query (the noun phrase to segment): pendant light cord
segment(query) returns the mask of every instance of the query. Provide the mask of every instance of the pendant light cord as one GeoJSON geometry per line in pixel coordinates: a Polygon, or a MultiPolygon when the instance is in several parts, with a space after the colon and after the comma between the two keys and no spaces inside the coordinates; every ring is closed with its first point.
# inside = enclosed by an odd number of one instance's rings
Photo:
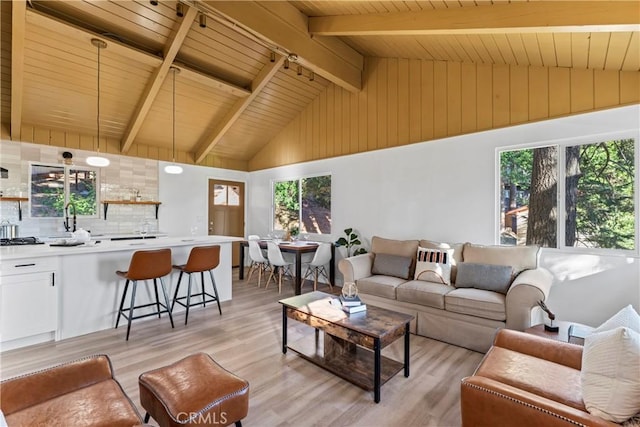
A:
{"type": "Polygon", "coordinates": [[[97,46],[98,52],[97,77],[97,116],[96,120],[97,128],[97,152],[100,153],[100,82],[101,60],[101,49],[100,45],[97,46]]]}
{"type": "Polygon", "coordinates": [[[172,158],[174,164],[175,162],[175,131],[176,121],[175,119],[176,111],[175,104],[176,106],[175,98],[176,94],[175,93],[175,89],[176,69],[174,68],[172,69],[173,75],[173,86],[172,88],[173,96],[172,100],[173,104],[172,130],[172,136],[173,142],[172,147],[173,153],[172,158]]]}

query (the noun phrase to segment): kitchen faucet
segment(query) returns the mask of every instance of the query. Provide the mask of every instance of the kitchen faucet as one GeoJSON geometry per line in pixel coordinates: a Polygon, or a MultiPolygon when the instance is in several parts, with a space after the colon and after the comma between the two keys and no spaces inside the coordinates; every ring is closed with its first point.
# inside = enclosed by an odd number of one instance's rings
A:
{"type": "Polygon", "coordinates": [[[68,202],[64,209],[65,211],[65,220],[63,223],[66,232],[72,231],[75,232],[76,230],[77,221],[76,214],[76,208],[75,204],[71,201],[69,202],[68,202]],[[74,229],[70,230],[69,219],[68,209],[70,205],[72,206],[73,210],[73,228],[74,229]]]}

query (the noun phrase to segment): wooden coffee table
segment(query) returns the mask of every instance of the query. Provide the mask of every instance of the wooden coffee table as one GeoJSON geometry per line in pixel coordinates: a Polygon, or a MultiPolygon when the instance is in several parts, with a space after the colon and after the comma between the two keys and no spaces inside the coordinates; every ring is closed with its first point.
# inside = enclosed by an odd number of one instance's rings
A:
{"type": "Polygon", "coordinates": [[[380,389],[383,384],[404,368],[404,376],[409,377],[410,341],[409,325],[414,316],[368,305],[365,312],[348,315],[338,307],[333,306],[330,301],[337,296],[316,291],[278,301],[283,305],[283,337],[282,350],[285,354],[289,348],[307,360],[368,391],[374,390],[374,400],[377,404],[380,400],[380,389]],[[298,346],[289,346],[287,342],[287,321],[288,317],[315,328],[315,344],[306,349],[298,346]],[[404,363],[392,359],[381,355],[381,350],[404,335],[404,363]],[[320,346],[319,331],[324,331],[323,338],[324,345],[320,346]]]}

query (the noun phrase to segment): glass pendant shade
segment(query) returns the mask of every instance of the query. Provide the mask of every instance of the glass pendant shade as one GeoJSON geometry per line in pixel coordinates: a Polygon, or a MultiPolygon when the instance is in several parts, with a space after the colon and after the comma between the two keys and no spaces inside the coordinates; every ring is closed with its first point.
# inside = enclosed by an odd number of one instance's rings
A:
{"type": "Polygon", "coordinates": [[[181,166],[174,164],[170,164],[172,165],[166,165],[164,169],[165,173],[172,174],[180,174],[183,172],[183,168],[181,166]]]}
{"type": "Polygon", "coordinates": [[[110,163],[109,159],[99,156],[90,156],[86,158],[86,163],[91,166],[98,167],[105,167],[109,165],[110,163]]]}

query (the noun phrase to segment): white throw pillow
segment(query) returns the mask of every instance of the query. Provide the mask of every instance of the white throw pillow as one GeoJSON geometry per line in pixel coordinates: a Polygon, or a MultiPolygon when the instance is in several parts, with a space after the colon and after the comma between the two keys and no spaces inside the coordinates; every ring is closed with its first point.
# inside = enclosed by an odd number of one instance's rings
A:
{"type": "Polygon", "coordinates": [[[626,327],[640,333],[640,315],[635,311],[633,307],[629,304],[614,315],[594,330],[592,333],[601,332],[614,329],[618,327],[626,327]]]}
{"type": "Polygon", "coordinates": [[[451,265],[453,253],[453,249],[433,249],[418,247],[416,259],[416,266],[414,279],[417,280],[440,283],[448,285],[451,285],[451,265]]]}
{"type": "Polygon", "coordinates": [[[594,333],[587,336],[585,340],[582,358],[581,381],[583,398],[586,408],[591,414],[612,422],[621,423],[632,417],[640,411],[640,334],[626,326],[594,333]]]}

